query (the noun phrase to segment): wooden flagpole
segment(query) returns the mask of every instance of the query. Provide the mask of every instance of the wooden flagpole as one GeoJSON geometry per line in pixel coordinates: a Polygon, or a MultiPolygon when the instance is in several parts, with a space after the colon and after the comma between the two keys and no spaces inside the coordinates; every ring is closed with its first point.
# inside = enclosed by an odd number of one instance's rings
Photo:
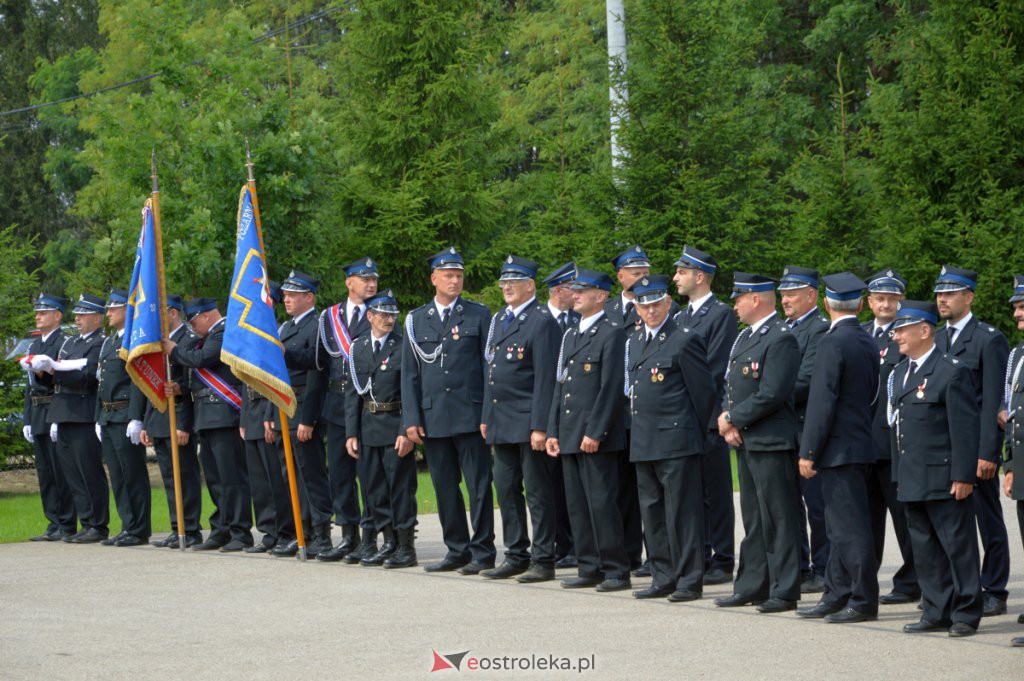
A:
{"type": "MultiPolygon", "coordinates": [[[[307,559],[306,545],[302,523],[297,487],[295,466],[289,427],[288,418],[284,411],[279,408],[279,416],[287,473],[298,547],[298,558],[303,561],[307,559]]],[[[254,174],[248,142],[246,139],[246,165],[248,172],[247,184],[250,191],[251,198],[264,271],[268,272],[261,222],[256,192],[254,174]]]]}
{"type": "MultiPolygon", "coordinates": [[[[155,149],[151,157],[152,201],[158,281],[158,298],[161,340],[169,340],[167,313],[167,300],[164,263],[162,247],[162,234],[157,171],[155,149]]],[[[179,447],[178,443],[175,398],[173,394],[166,394],[171,448],[177,529],[180,549],[183,553],[187,549],[185,530],[179,447]]],[[[168,381],[172,380],[168,353],[164,353],[165,374],[168,381]]]]}

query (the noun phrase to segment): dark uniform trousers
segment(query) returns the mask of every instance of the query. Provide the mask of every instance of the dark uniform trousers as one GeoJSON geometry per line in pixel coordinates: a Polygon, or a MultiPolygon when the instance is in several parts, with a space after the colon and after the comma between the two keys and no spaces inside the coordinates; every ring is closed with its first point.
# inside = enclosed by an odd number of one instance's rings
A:
{"type": "Polygon", "coordinates": [[[551,568],[556,560],[557,514],[555,476],[556,460],[530,447],[531,432],[545,432],[555,383],[555,371],[561,334],[546,305],[540,307],[535,300],[526,305],[515,317],[508,317],[507,307],[496,314],[490,324],[491,356],[488,363],[481,420],[487,426],[486,441],[493,446],[494,457],[493,476],[500,510],[507,559],[516,563],[532,562],[551,568]],[[532,526],[532,549],[527,524],[527,505],[532,526]]]}
{"type": "Polygon", "coordinates": [[[671,318],[662,325],[654,339],[646,340],[646,327],[627,341],[626,351],[631,393],[630,413],[632,421],[630,456],[636,467],[639,501],[654,587],[702,593],[703,589],[705,534],[702,467],[707,425],[717,400],[714,381],[707,360],[706,346],[701,335],[680,327],[671,318]]]}
{"type": "MultiPolygon", "coordinates": [[[[317,365],[317,351],[320,343],[318,317],[312,310],[299,317],[285,322],[280,326],[279,335],[284,346],[290,381],[296,395],[297,403],[295,416],[288,420],[296,469],[301,517],[315,529],[330,525],[333,510],[331,490],[328,477],[324,438],[323,413],[328,387],[328,376],[317,365]],[[314,426],[311,439],[305,442],[298,441],[296,429],[299,424],[314,426]]],[[[277,408],[268,403],[266,420],[273,422],[275,430],[280,430],[280,420],[277,408]]],[[[278,449],[282,468],[285,472],[283,438],[278,437],[278,449]]]]}
{"type": "MultiPolygon", "coordinates": [[[[873,339],[879,352],[879,371],[880,389],[879,398],[876,402],[872,430],[875,452],[875,462],[870,466],[868,480],[869,509],[875,545],[876,564],[880,567],[883,559],[886,531],[886,515],[891,516],[894,531],[903,562],[893,577],[893,590],[916,599],[921,595],[914,566],[913,552],[908,530],[905,510],[897,495],[897,488],[891,458],[891,435],[887,420],[887,402],[885,393],[889,375],[902,358],[896,343],[890,339],[888,330],[873,339]]],[[[861,325],[865,332],[874,335],[874,323],[870,321],[861,325]]]]}
{"type": "Polygon", "coordinates": [[[897,472],[900,499],[904,502],[922,599],[923,619],[939,624],[962,622],[977,628],[981,618],[983,603],[974,503],[969,500],[956,501],[950,494],[951,481],[975,483],[979,434],[983,429],[968,367],[953,357],[942,357],[937,347],[909,378],[907,361],[902,363],[894,370],[890,400],[897,419],[894,429],[894,466],[897,472]]]}
{"type": "MultiPolygon", "coordinates": [[[[717,411],[709,424],[704,453],[701,460],[702,468],[705,526],[705,570],[717,568],[728,574],[733,572],[735,565],[735,510],[733,500],[733,482],[730,449],[717,430],[717,411]]],[[[725,394],[724,374],[729,360],[729,353],[738,333],[738,324],[732,309],[716,297],[711,296],[694,311],[688,304],[675,319],[678,324],[702,336],[707,347],[708,362],[716,385],[717,403],[721,403],[725,394]]]]}
{"type": "MultiPolygon", "coordinates": [[[[800,539],[801,543],[800,568],[803,572],[812,570],[819,575],[824,576],[829,556],[829,541],[826,527],[822,481],[819,476],[808,479],[798,475],[797,482],[799,495],[797,500],[800,520],[800,539]]],[[[792,327],[794,336],[798,339],[801,355],[801,362],[794,388],[794,404],[798,420],[798,439],[803,426],[810,384],[819,341],[831,323],[816,312],[792,327]]]]}
{"type": "Polygon", "coordinates": [[[419,426],[425,429],[424,447],[425,456],[437,497],[439,517],[449,558],[456,560],[472,559],[483,564],[492,563],[495,557],[491,455],[479,431],[485,366],[484,357],[490,314],[486,306],[459,298],[452,304],[449,321],[440,318],[433,301],[408,313],[413,320],[415,338],[406,337],[403,346],[401,386],[404,428],[419,426]],[[471,537],[466,521],[465,505],[459,484],[464,476],[469,496],[473,533],[471,537]],[[439,353],[432,363],[421,360],[412,345],[413,342],[425,353],[439,353]]]}
{"type": "Polygon", "coordinates": [[[296,537],[290,493],[275,445],[265,441],[264,418],[268,402],[257,392],[247,387],[243,389],[243,407],[240,416],[240,424],[246,430],[243,445],[252,500],[256,529],[263,534],[262,543],[269,547],[281,542],[287,543],[296,537]]]}
{"type": "Polygon", "coordinates": [[[125,365],[118,352],[122,336],[114,335],[105,340],[101,347],[99,359],[100,372],[98,390],[98,422],[102,427],[102,449],[123,531],[143,539],[148,539],[151,534],[151,505],[152,497],[146,462],[145,445],[132,443],[125,432],[130,420],[144,420],[145,398],[128,376],[125,365]]]}
{"type": "MultiPolygon", "coordinates": [[[[556,516],[557,520],[555,553],[558,560],[567,556],[575,554],[574,543],[565,490],[565,480],[563,468],[563,462],[560,457],[556,457],[551,471],[555,497],[556,516]]],[[[554,316],[560,330],[559,337],[571,326],[578,323],[580,319],[580,315],[570,308],[564,320],[560,315],[554,316]]]]}
{"type": "MultiPolygon", "coordinates": [[[[25,425],[31,426],[34,461],[44,515],[48,521],[47,534],[60,530],[65,534],[73,534],[77,529],[77,517],[69,486],[59,465],[56,444],[48,437],[51,423],[48,415],[49,405],[53,399],[53,379],[48,373],[38,377],[33,373],[28,376],[23,417],[25,425]]],[[[29,355],[45,355],[56,359],[66,337],[59,328],[50,333],[45,341],[40,337],[33,341],[28,351],[29,355]]]]}
{"type": "Polygon", "coordinates": [[[81,370],[54,372],[55,396],[48,413],[52,422],[58,424],[58,440],[56,444],[58,463],[68,485],[79,520],[83,529],[93,528],[103,535],[107,535],[109,522],[109,487],[103,464],[101,447],[95,433],[96,399],[96,374],[100,349],[104,336],[97,330],[84,339],[81,335],[69,337],[63,345],[56,360],[88,359],[87,365],[81,370]]]}
{"type": "Polygon", "coordinates": [[[359,441],[358,473],[366,503],[364,507],[371,511],[374,527],[378,530],[389,528],[397,530],[411,529],[417,524],[416,507],[417,471],[413,452],[400,458],[394,446],[397,436],[404,433],[401,422],[401,411],[392,408],[401,401],[402,335],[393,330],[375,354],[370,333],[353,343],[351,349],[352,357],[361,385],[366,387],[369,394],[360,396],[351,382],[345,395],[345,430],[359,441]],[[370,404],[375,401],[377,405],[389,404],[389,411],[370,411],[370,404]]]}
{"type": "Polygon", "coordinates": [[[205,338],[185,337],[172,352],[170,358],[176,364],[194,369],[189,374],[195,417],[194,429],[198,439],[199,458],[210,495],[215,508],[209,519],[211,531],[208,539],[221,543],[237,540],[246,546],[253,545],[251,496],[242,443],[239,433],[239,412],[235,406],[226,402],[202,382],[195,371],[203,367],[238,392],[242,385],[220,360],[225,321],[221,320],[214,324],[205,338]]]}
{"type": "MultiPolygon", "coordinates": [[[[172,361],[170,365],[171,379],[179,384],[182,393],[175,398],[176,430],[189,433],[188,444],[178,446],[184,525],[184,532],[179,532],[174,487],[171,432],[169,414],[157,411],[150,402],[147,406],[143,423],[146,432],[152,440],[166,495],[171,526],[173,535],[182,534],[201,540],[202,484],[197,448],[197,436],[193,433],[194,421],[194,406],[191,401],[190,372],[172,361]]],[[[190,343],[194,341],[192,332],[183,324],[170,332],[170,339],[178,344],[188,337],[190,343]]]]}
{"type": "Polygon", "coordinates": [[[825,591],[821,600],[836,607],[849,607],[868,615],[877,615],[879,590],[874,536],[871,530],[868,488],[869,473],[876,456],[871,427],[875,412],[873,405],[880,394],[876,344],[851,314],[836,320],[819,342],[801,440],[800,458],[813,461],[820,478],[825,504],[826,532],[831,544],[825,577],[825,591]]]}
{"type": "Polygon", "coordinates": [[[723,405],[743,437],[743,444],[736,449],[741,513],[745,534],[742,543],[733,593],[752,599],[776,598],[791,601],[800,600],[800,526],[797,495],[797,464],[796,460],[797,422],[791,397],[801,358],[798,342],[786,324],[773,314],[754,333],[748,329],[740,334],[730,354],[726,399],[723,405]]]}
{"type": "MultiPolygon", "coordinates": [[[[1002,449],[1002,434],[997,425],[996,415],[1003,398],[1003,384],[1009,349],[1006,337],[993,327],[973,316],[957,335],[947,355],[956,358],[969,369],[980,409],[979,457],[997,463],[1002,449]]],[[[983,549],[981,569],[981,584],[985,593],[1003,601],[1008,597],[1007,585],[1010,572],[1009,540],[1001,505],[999,475],[986,480],[978,479],[972,497],[983,549]]],[[[935,331],[937,349],[945,351],[949,330],[948,326],[935,331]]]]}
{"type": "Polygon", "coordinates": [[[625,336],[621,319],[603,314],[581,331],[579,326],[572,326],[561,340],[562,375],[553,395],[546,436],[558,440],[564,480],[566,503],[571,525],[579,576],[584,578],[628,579],[631,565],[625,546],[622,519],[617,502],[620,482],[618,477],[620,462],[629,455],[623,452],[628,443],[624,423],[627,410],[623,392],[624,375],[622,370],[625,336]],[[585,453],[580,450],[583,438],[587,435],[600,442],[598,452],[585,453]]]}

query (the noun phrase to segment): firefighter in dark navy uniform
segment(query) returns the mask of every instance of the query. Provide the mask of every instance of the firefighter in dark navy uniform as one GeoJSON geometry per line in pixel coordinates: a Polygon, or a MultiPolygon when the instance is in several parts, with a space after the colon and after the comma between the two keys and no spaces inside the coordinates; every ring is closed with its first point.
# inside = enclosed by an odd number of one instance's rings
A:
{"type": "MultiPolygon", "coordinates": [[[[1003,485],[1006,496],[1015,500],[1021,539],[1024,543],[1024,473],[1017,477],[1014,472],[1014,461],[1024,462],[1024,343],[1020,343],[1011,352],[1005,377],[1003,406],[999,419],[1005,430],[1004,470],[1005,474],[1003,485]]],[[[1014,291],[1009,300],[1013,308],[1013,317],[1018,330],[1024,330],[1024,276],[1017,275],[1014,279],[1014,291]]],[[[1024,647],[1024,636],[1019,636],[1012,639],[1011,644],[1015,647],[1024,647]]],[[[1018,623],[1024,624],[1024,613],[1018,616],[1018,623]]]]}

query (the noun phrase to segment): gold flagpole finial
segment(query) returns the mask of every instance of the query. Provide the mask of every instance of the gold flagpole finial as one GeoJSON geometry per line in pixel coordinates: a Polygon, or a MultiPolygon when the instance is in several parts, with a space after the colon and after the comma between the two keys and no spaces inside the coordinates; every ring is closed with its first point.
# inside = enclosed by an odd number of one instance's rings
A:
{"type": "Polygon", "coordinates": [[[151,152],[151,169],[152,191],[157,193],[158,189],[157,164],[155,150],[154,148],[151,152]]]}
{"type": "Polygon", "coordinates": [[[248,182],[254,182],[253,164],[251,158],[249,145],[247,137],[245,140],[246,158],[246,165],[248,172],[248,182]]]}

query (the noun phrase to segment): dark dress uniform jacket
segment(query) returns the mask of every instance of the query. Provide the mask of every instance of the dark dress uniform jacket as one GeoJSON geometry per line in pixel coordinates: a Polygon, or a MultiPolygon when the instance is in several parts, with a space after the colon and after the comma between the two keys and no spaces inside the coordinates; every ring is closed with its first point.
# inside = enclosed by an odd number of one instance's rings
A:
{"type": "Polygon", "coordinates": [[[797,421],[793,404],[793,389],[801,362],[800,351],[796,336],[776,313],[752,334],[747,330],[742,331],[730,358],[726,402],[722,409],[729,411],[732,422],[740,431],[747,451],[774,451],[795,450],[797,446],[797,421]]]}
{"type": "MultiPolygon", "coordinates": [[[[282,324],[279,330],[279,337],[285,349],[285,358],[289,373],[289,379],[297,400],[296,414],[289,421],[289,427],[292,431],[300,424],[312,426],[319,422],[327,389],[327,376],[315,367],[315,358],[312,367],[308,362],[308,358],[315,355],[319,340],[318,314],[313,310],[307,313],[296,323],[294,319],[290,319],[282,324]]],[[[268,401],[264,419],[273,422],[275,430],[280,428],[278,408],[268,401]]]]}
{"type": "Polygon", "coordinates": [[[115,334],[106,338],[101,347],[99,362],[101,372],[98,384],[97,423],[104,425],[115,423],[127,423],[131,420],[142,420],[145,414],[146,398],[131,380],[126,370],[125,361],[120,357],[119,350],[121,343],[121,336],[115,334]],[[108,410],[103,408],[103,402],[119,402],[128,401],[128,407],[108,410]]]}
{"type": "Polygon", "coordinates": [[[583,437],[587,436],[600,442],[599,452],[623,451],[626,447],[624,381],[624,354],[625,333],[621,322],[604,314],[586,331],[581,333],[578,325],[570,327],[563,337],[561,357],[566,374],[564,383],[556,383],[547,428],[547,436],[559,440],[560,452],[568,454],[579,453],[583,437]]]}
{"type": "MultiPolygon", "coordinates": [[[[49,427],[52,422],[48,416],[49,404],[32,405],[31,397],[44,398],[48,396],[52,397],[54,392],[54,376],[44,371],[41,377],[32,371],[25,392],[24,408],[23,413],[24,424],[31,426],[33,435],[48,435],[49,427]]],[[[55,360],[66,337],[59,327],[50,333],[50,337],[44,342],[41,336],[36,338],[29,347],[28,354],[33,355],[45,355],[55,360]]]]}
{"type": "MultiPolygon", "coordinates": [[[[321,368],[326,374],[326,391],[323,399],[322,418],[327,422],[344,427],[346,422],[346,401],[345,396],[349,380],[349,368],[347,359],[343,356],[331,357],[325,349],[323,337],[318,335],[318,347],[314,346],[311,352],[294,349],[285,354],[289,367],[310,369],[321,368]]],[[[355,327],[348,329],[354,348],[356,340],[370,333],[370,323],[363,307],[365,313],[361,313],[355,327]]],[[[321,314],[317,326],[322,325],[329,336],[329,320],[324,316],[330,313],[325,309],[321,314]]],[[[332,350],[337,351],[331,338],[332,350]]],[[[343,317],[345,303],[341,303],[343,317]]]]}
{"type": "Polygon", "coordinates": [[[51,423],[93,423],[96,419],[96,409],[97,371],[101,346],[105,337],[98,329],[84,339],[81,335],[72,336],[66,339],[56,359],[63,360],[88,359],[86,366],[80,370],[68,371],[55,371],[52,377],[55,388],[55,396],[48,413],[48,417],[51,423]]]}
{"type": "MultiPolygon", "coordinates": [[[[873,338],[878,354],[879,384],[879,396],[875,403],[875,411],[872,422],[872,437],[875,448],[875,461],[891,460],[891,435],[887,417],[887,403],[886,388],[888,384],[888,377],[894,369],[904,358],[899,352],[898,344],[891,338],[890,332],[886,331],[880,338],[873,338]]],[[[873,322],[867,322],[861,326],[868,334],[872,334],[874,329],[873,322]]]]}
{"type": "MultiPolygon", "coordinates": [[[[393,330],[385,340],[378,355],[374,359],[372,336],[369,332],[352,344],[353,359],[360,385],[365,388],[368,381],[372,381],[372,394],[377,403],[397,402],[401,400],[402,347],[403,336],[393,330]]],[[[399,434],[403,434],[401,411],[394,411],[370,413],[367,403],[372,400],[369,392],[362,396],[357,393],[354,384],[350,381],[346,394],[346,434],[350,437],[358,437],[360,446],[379,447],[393,447],[399,434]]]]}
{"type": "MultiPolygon", "coordinates": [[[[204,339],[194,334],[183,339],[184,343],[176,346],[171,355],[171,360],[187,368],[206,368],[217,374],[222,380],[232,385],[240,395],[243,391],[242,383],[220,359],[225,322],[220,320],[204,339]]],[[[211,392],[193,372],[190,376],[192,395],[195,407],[194,431],[239,426],[239,413],[233,406],[211,392]]]]}
{"type": "Polygon", "coordinates": [[[874,341],[860,326],[853,315],[839,321],[819,341],[810,394],[814,399],[808,403],[801,442],[801,457],[813,460],[819,469],[853,464],[869,464],[874,462],[875,456],[871,427],[874,409],[871,405],[878,396],[878,366],[876,362],[877,352],[874,341]]]}
{"type": "Polygon", "coordinates": [[[903,387],[910,361],[903,361],[894,371],[892,390],[892,408],[898,412],[894,436],[893,476],[898,482],[898,496],[901,501],[909,502],[951,499],[950,490],[952,481],[975,483],[978,454],[979,422],[977,401],[970,378],[970,370],[954,358],[944,357],[938,347],[903,387]]]}
{"type": "MultiPolygon", "coordinates": [[[[1004,433],[998,428],[997,417],[999,406],[1003,400],[1002,390],[1009,348],[1006,338],[1000,331],[973,316],[958,335],[948,354],[956,359],[969,370],[975,397],[979,407],[980,427],[978,457],[991,462],[999,462],[1004,433]]],[[[936,333],[937,350],[944,350],[948,328],[944,328],[936,333]]]]}
{"type": "Polygon", "coordinates": [[[443,350],[433,363],[422,362],[415,354],[407,336],[403,345],[402,372],[403,427],[422,426],[429,438],[439,438],[479,431],[486,366],[484,356],[487,333],[491,316],[487,306],[460,297],[453,304],[448,325],[444,325],[433,301],[410,312],[416,341],[424,352],[431,353],[440,346],[443,350]]]}
{"type": "MultiPolygon", "coordinates": [[[[692,314],[687,314],[689,305],[674,317],[677,324],[701,336],[707,348],[707,361],[715,383],[715,406],[720,405],[725,398],[725,372],[728,365],[730,350],[738,334],[738,322],[732,309],[713,295],[707,300],[692,314]]],[[[707,428],[717,432],[717,421],[718,413],[713,413],[707,428]]]]}
{"type": "Polygon", "coordinates": [[[810,386],[814,369],[818,343],[829,328],[831,322],[816,311],[792,329],[792,333],[797,339],[801,355],[801,360],[793,391],[794,408],[796,413],[798,424],[798,435],[804,424],[810,386]]]}
{"type": "Polygon", "coordinates": [[[505,307],[495,315],[491,350],[493,357],[488,366],[481,421],[487,425],[487,444],[513,444],[530,442],[531,430],[546,432],[555,380],[555,368],[560,337],[557,322],[552,318],[546,305],[541,306],[534,300],[513,319],[506,330],[502,330],[502,318],[507,313],[505,307]]]}
{"type": "MultiPolygon", "coordinates": [[[[1008,399],[1004,407],[1009,412],[1005,430],[1004,472],[1010,473],[1014,471],[1014,461],[1024,462],[1024,368],[1019,372],[1014,380],[1017,366],[1024,362],[1024,342],[1011,353],[1007,371],[1005,388],[1008,399]]],[[[1024,463],[1022,463],[1020,474],[1015,474],[1011,491],[1013,498],[1019,501],[1024,500],[1024,463]]]]}
{"type": "Polygon", "coordinates": [[[708,366],[706,347],[700,335],[678,327],[670,317],[650,342],[645,342],[646,326],[632,334],[628,342],[628,368],[632,394],[630,408],[633,425],[631,431],[630,458],[633,462],[663,460],[704,453],[707,426],[716,403],[715,385],[708,366]],[[651,380],[663,374],[664,380],[651,380]]]}
{"type": "MultiPolygon", "coordinates": [[[[175,361],[170,361],[170,379],[181,387],[181,395],[175,395],[176,429],[185,432],[192,432],[194,423],[194,411],[190,390],[192,386],[190,379],[191,371],[184,368],[175,361]]],[[[167,438],[171,437],[169,418],[167,413],[160,413],[151,403],[147,405],[143,421],[144,429],[151,438],[167,438]]],[[[188,327],[183,324],[169,335],[169,339],[176,343],[192,343],[198,340],[188,327]]],[[[259,432],[262,438],[263,429],[261,423],[259,432]]]]}

